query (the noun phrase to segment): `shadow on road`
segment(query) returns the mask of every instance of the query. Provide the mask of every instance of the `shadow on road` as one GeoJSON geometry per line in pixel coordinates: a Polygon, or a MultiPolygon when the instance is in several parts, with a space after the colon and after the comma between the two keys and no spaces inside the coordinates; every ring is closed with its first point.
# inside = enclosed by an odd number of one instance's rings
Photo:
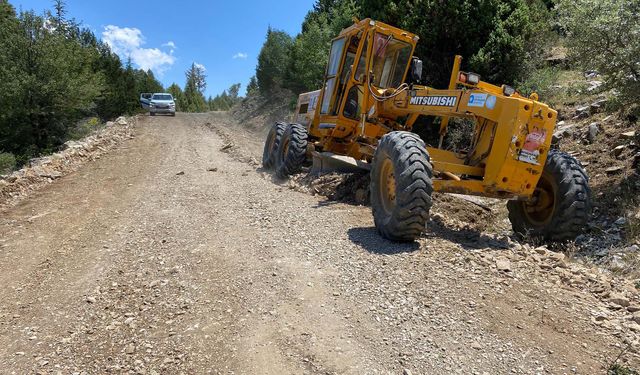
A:
{"type": "MultiPolygon", "coordinates": [[[[437,218],[431,220],[427,225],[427,229],[425,235],[428,238],[436,238],[443,239],[458,244],[465,250],[478,250],[487,249],[491,250],[504,249],[509,249],[509,244],[507,239],[497,239],[491,236],[488,236],[479,231],[469,228],[450,228],[437,218]]],[[[390,241],[383,238],[374,227],[356,227],[348,230],[348,234],[349,238],[352,242],[361,246],[367,251],[374,254],[383,255],[392,255],[415,252],[421,248],[418,242],[403,243],[390,241]]]]}
{"type": "Polygon", "coordinates": [[[367,251],[374,254],[383,255],[393,255],[418,251],[421,248],[418,242],[403,243],[393,242],[382,238],[374,227],[359,227],[348,229],[348,237],[352,242],[361,246],[367,251]]]}
{"type": "Polygon", "coordinates": [[[460,228],[453,228],[447,225],[438,218],[433,218],[427,225],[426,236],[441,238],[460,245],[464,250],[475,250],[486,249],[488,248],[492,250],[499,249],[509,249],[509,244],[506,239],[497,239],[491,236],[487,236],[480,231],[468,227],[460,228]]]}

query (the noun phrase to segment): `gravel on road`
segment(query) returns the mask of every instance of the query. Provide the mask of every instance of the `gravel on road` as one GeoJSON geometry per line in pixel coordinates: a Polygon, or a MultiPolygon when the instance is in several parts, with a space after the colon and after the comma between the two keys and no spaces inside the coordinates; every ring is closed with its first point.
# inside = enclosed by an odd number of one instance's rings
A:
{"type": "Polygon", "coordinates": [[[549,251],[512,242],[509,238],[459,227],[441,205],[422,240],[404,245],[383,240],[374,229],[369,208],[328,199],[299,190],[295,184],[278,181],[258,166],[261,140],[235,126],[222,114],[180,114],[176,117],[141,117],[134,136],[107,154],[51,184],[0,215],[0,372],[51,374],[299,374],[600,374],[624,351],[621,361],[638,366],[635,308],[640,305],[637,290],[549,251]]]}

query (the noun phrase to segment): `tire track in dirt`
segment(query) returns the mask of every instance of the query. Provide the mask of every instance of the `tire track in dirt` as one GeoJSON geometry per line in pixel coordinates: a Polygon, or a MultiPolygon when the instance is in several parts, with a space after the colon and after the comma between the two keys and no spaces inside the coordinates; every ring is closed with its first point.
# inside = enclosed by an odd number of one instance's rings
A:
{"type": "Polygon", "coordinates": [[[415,244],[396,244],[381,239],[373,229],[369,209],[330,201],[295,191],[292,186],[275,182],[251,161],[260,141],[232,127],[224,115],[179,115],[175,118],[143,118],[135,137],[113,153],[64,178],[0,216],[0,282],[0,370],[11,373],[190,373],[319,373],[388,374],[409,369],[415,373],[517,373],[600,373],[608,360],[616,356],[623,341],[591,320],[592,311],[606,308],[590,294],[564,284],[558,275],[530,270],[527,252],[499,237],[483,234],[474,237],[438,221],[431,223],[425,237],[415,244]],[[495,254],[511,257],[511,273],[496,271],[495,254]],[[219,151],[231,141],[246,163],[219,151]],[[222,139],[210,126],[229,137],[222,139]]]}

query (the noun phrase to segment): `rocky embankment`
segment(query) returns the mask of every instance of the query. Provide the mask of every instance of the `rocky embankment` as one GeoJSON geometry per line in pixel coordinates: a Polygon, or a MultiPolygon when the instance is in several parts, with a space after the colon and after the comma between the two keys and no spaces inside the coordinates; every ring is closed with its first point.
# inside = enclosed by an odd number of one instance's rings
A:
{"type": "Polygon", "coordinates": [[[133,129],[137,123],[137,117],[121,117],[113,122],[107,122],[105,126],[88,137],[78,141],[69,141],[65,143],[62,150],[51,155],[31,160],[28,165],[8,175],[0,175],[0,209],[8,206],[31,193],[76,170],[87,161],[98,159],[104,154],[118,145],[124,140],[133,138],[133,129]]]}

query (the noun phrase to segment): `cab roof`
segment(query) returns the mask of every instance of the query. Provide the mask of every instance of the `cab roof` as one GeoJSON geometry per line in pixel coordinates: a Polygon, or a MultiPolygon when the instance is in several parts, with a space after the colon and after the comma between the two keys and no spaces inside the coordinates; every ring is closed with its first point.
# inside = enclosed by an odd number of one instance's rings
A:
{"type": "Polygon", "coordinates": [[[370,18],[367,18],[362,20],[355,23],[349,27],[344,29],[340,32],[339,37],[341,37],[348,34],[354,30],[369,28],[374,28],[386,33],[389,33],[405,37],[408,39],[412,39],[416,41],[420,38],[417,35],[379,21],[376,21],[370,18]]]}

